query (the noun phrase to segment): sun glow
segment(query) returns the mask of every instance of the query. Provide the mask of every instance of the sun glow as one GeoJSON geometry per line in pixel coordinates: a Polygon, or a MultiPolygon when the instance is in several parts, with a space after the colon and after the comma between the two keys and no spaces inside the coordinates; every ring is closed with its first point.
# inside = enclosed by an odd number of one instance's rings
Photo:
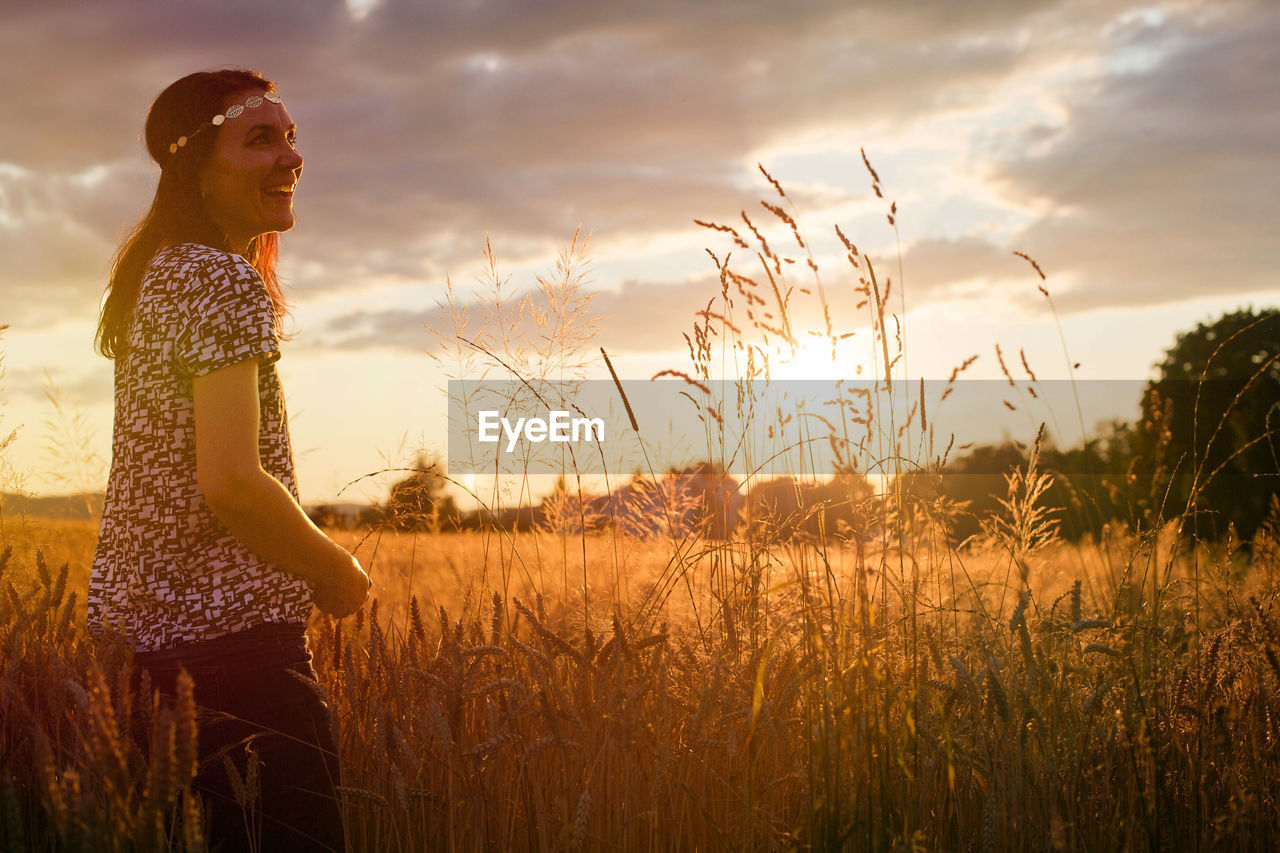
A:
{"type": "Polygon", "coordinates": [[[829,380],[863,378],[866,374],[866,368],[862,363],[861,354],[838,342],[834,347],[832,341],[825,337],[814,337],[794,347],[784,344],[768,354],[769,372],[772,379],[792,381],[801,380],[829,380]]]}

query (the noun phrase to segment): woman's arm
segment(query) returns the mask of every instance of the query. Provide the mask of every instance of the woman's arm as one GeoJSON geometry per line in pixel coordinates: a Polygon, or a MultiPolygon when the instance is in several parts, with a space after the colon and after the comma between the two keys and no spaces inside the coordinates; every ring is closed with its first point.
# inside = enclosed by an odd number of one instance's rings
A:
{"type": "Polygon", "coordinates": [[[259,430],[258,360],[252,358],[193,379],[193,386],[198,483],[211,510],[227,529],[262,559],[310,583],[315,605],[339,619],[357,610],[366,598],[371,583],[355,558],[316,527],[284,486],[262,468],[258,452],[259,430]]]}

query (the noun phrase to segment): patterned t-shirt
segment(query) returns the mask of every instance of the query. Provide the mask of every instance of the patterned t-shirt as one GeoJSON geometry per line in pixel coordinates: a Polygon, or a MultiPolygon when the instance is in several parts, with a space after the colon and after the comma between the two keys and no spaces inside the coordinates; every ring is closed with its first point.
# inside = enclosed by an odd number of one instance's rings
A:
{"type": "Polygon", "coordinates": [[[115,359],[115,399],[112,464],[87,601],[89,629],[96,635],[109,628],[120,631],[141,652],[210,639],[267,622],[306,623],[312,607],[309,585],[256,556],[213,515],[197,482],[193,379],[253,357],[258,359],[259,453],[262,466],[298,499],[284,402],[275,366],[280,354],[271,299],[257,271],[243,259],[196,243],[160,248],[146,268],[128,332],[127,353],[115,359]]]}

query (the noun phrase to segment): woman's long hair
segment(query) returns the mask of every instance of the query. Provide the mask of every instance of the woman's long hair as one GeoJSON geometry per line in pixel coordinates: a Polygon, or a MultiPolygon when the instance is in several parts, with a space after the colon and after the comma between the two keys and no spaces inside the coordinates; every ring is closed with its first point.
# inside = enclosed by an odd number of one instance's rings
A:
{"type": "MultiPolygon", "coordinates": [[[[96,349],[111,360],[126,354],[127,332],[146,266],[160,247],[191,242],[230,252],[228,238],[210,217],[200,193],[200,171],[211,153],[218,129],[209,121],[224,110],[229,96],[248,90],[275,92],[274,84],[258,73],[237,68],[191,74],[171,84],[153,101],[145,124],[145,140],[149,154],[162,168],[152,207],[124,241],[113,262],[96,336],[96,349]],[[170,145],[186,135],[187,143],[171,154],[170,145]]],[[[288,308],[276,272],[279,234],[271,232],[252,239],[245,256],[261,275],[274,306],[277,331],[281,329],[288,308]]]]}

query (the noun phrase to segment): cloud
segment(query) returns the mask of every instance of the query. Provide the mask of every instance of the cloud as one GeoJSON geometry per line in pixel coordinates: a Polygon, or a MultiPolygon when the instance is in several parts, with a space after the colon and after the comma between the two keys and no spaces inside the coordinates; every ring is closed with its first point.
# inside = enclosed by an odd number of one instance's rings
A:
{"type": "MultiPolygon", "coordinates": [[[[986,116],[1020,79],[1044,81],[1043,98],[1061,102],[1061,121],[986,128],[976,138],[935,141],[970,156],[1009,203],[1037,209],[1037,220],[1011,240],[983,232],[925,234],[908,246],[905,261],[913,298],[946,297],[964,283],[1026,274],[1009,249],[1029,250],[1061,284],[1054,292],[1063,311],[1184,298],[1211,283],[1260,289],[1277,260],[1274,242],[1261,239],[1280,177],[1272,156],[1280,98],[1275,92],[1277,12],[1260,5],[1015,2],[967,4],[708,2],[619,5],[574,2],[437,4],[386,0],[357,21],[338,0],[162,4],[128,1],[70,8],[24,1],[10,6],[0,37],[0,68],[27,81],[0,96],[0,149],[16,171],[0,171],[0,251],[18,260],[0,272],[0,301],[25,324],[53,324],[69,302],[94,305],[119,234],[144,211],[155,183],[138,138],[147,105],[168,81],[197,68],[243,63],[275,76],[296,120],[307,165],[297,200],[299,226],[285,242],[301,298],[399,281],[409,289],[442,283],[445,271],[471,265],[486,234],[511,257],[551,256],[581,223],[602,252],[692,228],[693,217],[728,221],[757,205],[759,182],[751,173],[751,153],[829,129],[904,138],[938,116],[986,116]]],[[[636,270],[625,285],[602,292],[597,301],[632,319],[612,332],[640,347],[673,322],[653,314],[671,298],[673,317],[697,309],[694,288],[636,270]]],[[[414,319],[367,314],[331,328],[344,347],[411,344],[414,319]]]]}
{"type": "MultiPolygon", "coordinates": [[[[588,348],[605,346],[611,354],[674,351],[685,352],[688,346],[683,333],[694,339],[693,325],[707,323],[716,328],[713,338],[723,334],[722,317],[742,331],[744,341],[759,344],[767,338],[780,345],[779,334],[766,331],[783,327],[782,313],[763,272],[733,264],[734,271],[758,280],[758,286],[743,286],[766,301],[749,303],[736,286],[730,288],[727,311],[718,275],[698,276],[680,283],[628,280],[615,289],[587,292],[578,327],[595,329],[588,348]]],[[[424,310],[355,310],[330,319],[321,336],[313,335],[303,346],[357,350],[373,347],[418,353],[434,351],[441,338],[452,339],[457,326],[453,310],[437,307],[424,310]]],[[[788,268],[778,282],[787,305],[786,314],[795,337],[802,343],[813,333],[825,331],[823,298],[827,303],[835,334],[847,333],[870,320],[865,295],[856,291],[853,273],[844,270],[824,277],[824,291],[821,295],[804,267],[788,268]]],[[[490,300],[479,299],[460,304],[457,317],[465,317],[466,326],[458,334],[509,360],[526,358],[533,349],[546,346],[547,328],[536,323],[537,315],[553,315],[548,301],[535,291],[506,300],[499,311],[490,300]]],[[[568,336],[573,342],[585,339],[576,331],[568,336]]]]}
{"type": "MultiPolygon", "coordinates": [[[[627,281],[618,290],[590,292],[584,319],[600,321],[591,346],[604,345],[613,350],[680,349],[686,346],[678,330],[694,321],[695,313],[720,294],[719,284],[710,277],[680,284],[627,281]]],[[[438,339],[431,329],[451,337],[455,328],[453,313],[445,307],[414,311],[388,310],[348,312],[329,321],[325,331],[337,339],[335,343],[322,345],[355,350],[378,347],[418,352],[434,349],[438,339]]],[[[546,332],[538,327],[533,313],[547,310],[549,304],[536,294],[530,294],[528,306],[520,307],[521,295],[507,302],[499,312],[492,303],[477,301],[462,304],[469,324],[461,335],[489,346],[503,354],[536,346],[546,332]]]]}
{"type": "Polygon", "coordinates": [[[90,406],[109,406],[113,403],[112,370],[110,363],[104,360],[100,360],[87,371],[80,371],[73,375],[59,369],[6,367],[0,390],[4,391],[6,397],[24,397],[38,401],[47,411],[45,416],[55,416],[56,412],[48,400],[50,390],[58,404],[72,415],[90,406]]]}
{"type": "Polygon", "coordinates": [[[919,12],[888,2],[851,11],[845,3],[661,3],[626,6],[575,2],[447,4],[385,1],[357,22],[341,2],[160,4],[132,1],[102,7],[14,3],[0,32],[0,65],[29,83],[5,88],[0,144],[5,156],[45,185],[107,164],[112,176],[109,197],[64,192],[3,237],[7,248],[34,244],[49,261],[0,275],[0,292],[38,314],[55,301],[96,293],[116,239],[145,209],[155,182],[140,154],[140,131],[149,101],[168,81],[197,68],[243,64],[274,74],[300,127],[307,168],[297,202],[302,224],[288,245],[324,273],[309,283],[313,290],[351,289],[370,276],[393,276],[414,284],[471,259],[482,234],[533,251],[553,251],[580,223],[600,234],[666,232],[698,216],[728,215],[755,202],[754,190],[743,186],[741,157],[771,140],[838,117],[903,121],[921,109],[954,103],[1013,70],[1019,50],[999,39],[957,44],[954,39],[989,28],[1000,10],[956,17],[945,3],[919,12]]]}
{"type": "Polygon", "coordinates": [[[1134,20],[1117,35],[1115,57],[1119,67],[1082,82],[1069,97],[1067,118],[1059,130],[1030,129],[1026,136],[1028,155],[1007,157],[994,174],[1011,196],[1042,201],[1052,209],[1027,228],[1020,241],[1052,275],[1074,282],[1057,303],[1066,312],[1106,306],[1136,306],[1194,298],[1216,290],[1244,293],[1275,288],[1274,270],[1280,265],[1280,242],[1272,237],[1275,199],[1280,197],[1280,164],[1275,143],[1280,137],[1280,92],[1273,83],[1280,75],[1280,8],[1244,4],[1217,15],[1160,16],[1134,20]]]}
{"type": "Polygon", "coordinates": [[[128,185],[138,179],[138,170],[128,165],[99,166],[77,173],[39,172],[0,163],[0,257],[6,258],[0,283],[2,319],[16,328],[55,325],[71,318],[83,318],[93,315],[105,283],[115,245],[120,235],[123,210],[120,199],[128,185]]]}

